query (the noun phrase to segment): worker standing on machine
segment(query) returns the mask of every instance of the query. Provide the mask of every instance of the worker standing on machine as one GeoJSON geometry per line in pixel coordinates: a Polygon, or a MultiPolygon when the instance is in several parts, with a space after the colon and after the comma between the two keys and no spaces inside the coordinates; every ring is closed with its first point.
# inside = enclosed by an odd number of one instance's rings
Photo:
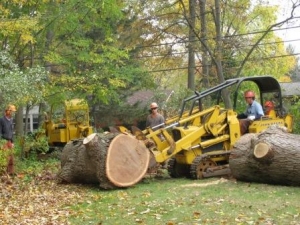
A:
{"type": "Polygon", "coordinates": [[[240,123],[240,127],[241,135],[242,135],[248,132],[248,128],[250,124],[251,121],[260,119],[264,114],[263,109],[260,103],[258,103],[255,99],[255,94],[252,90],[248,90],[244,92],[244,97],[247,104],[247,107],[244,113],[238,114],[237,118],[239,119],[240,123]]]}
{"type": "Polygon", "coordinates": [[[158,114],[158,104],[155,102],[154,102],[150,104],[150,113],[147,117],[146,122],[146,127],[149,127],[154,131],[160,128],[164,127],[165,119],[159,112],[158,114]]]}
{"type": "MultiPolygon", "coordinates": [[[[16,111],[16,107],[13,105],[8,105],[5,110],[5,113],[3,117],[1,118],[0,119],[0,139],[3,139],[7,141],[3,147],[4,151],[6,149],[11,149],[14,147],[13,140],[13,120],[14,114],[16,111]]],[[[7,171],[7,172],[9,175],[13,175],[14,173],[14,161],[13,154],[10,154],[8,158],[7,171]]]]}

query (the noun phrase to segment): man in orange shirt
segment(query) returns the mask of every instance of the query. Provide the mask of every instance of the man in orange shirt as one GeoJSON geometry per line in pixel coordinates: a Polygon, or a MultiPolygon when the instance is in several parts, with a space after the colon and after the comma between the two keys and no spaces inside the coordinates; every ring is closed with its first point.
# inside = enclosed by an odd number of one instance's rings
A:
{"type": "Polygon", "coordinates": [[[273,111],[274,109],[274,103],[271,101],[266,101],[264,105],[265,111],[265,115],[269,115],[272,109],[273,111]]]}

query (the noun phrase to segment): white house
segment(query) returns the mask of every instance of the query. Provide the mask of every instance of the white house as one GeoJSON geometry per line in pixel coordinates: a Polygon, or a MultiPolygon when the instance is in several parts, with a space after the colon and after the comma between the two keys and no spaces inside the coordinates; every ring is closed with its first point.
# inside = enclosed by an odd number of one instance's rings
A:
{"type": "MultiPolygon", "coordinates": [[[[29,111],[28,115],[28,119],[27,132],[32,132],[37,129],[38,129],[39,110],[39,106],[33,106],[29,111]]],[[[24,127],[25,125],[25,120],[26,112],[26,108],[24,108],[23,111],[23,117],[24,127]]]]}

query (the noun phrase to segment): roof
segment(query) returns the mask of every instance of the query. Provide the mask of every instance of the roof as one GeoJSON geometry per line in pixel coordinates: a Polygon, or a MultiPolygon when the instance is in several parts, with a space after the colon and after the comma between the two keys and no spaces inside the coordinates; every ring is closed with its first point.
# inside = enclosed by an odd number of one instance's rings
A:
{"type": "Polygon", "coordinates": [[[153,91],[147,90],[141,90],[134,92],[132,95],[127,98],[127,103],[131,105],[134,105],[138,103],[143,103],[148,104],[148,103],[153,96],[153,91]]]}
{"type": "Polygon", "coordinates": [[[281,82],[283,83],[279,83],[281,87],[282,91],[282,96],[285,97],[300,96],[300,82],[281,82]]]}
{"type": "MultiPolygon", "coordinates": [[[[127,98],[127,103],[130,105],[140,104],[140,106],[145,106],[150,103],[154,99],[155,95],[155,92],[150,90],[141,90],[134,92],[132,95],[127,98]]],[[[172,91],[170,90],[164,90],[163,93],[167,96],[169,96],[170,95],[172,91]]]]}
{"type": "Polygon", "coordinates": [[[241,83],[245,81],[251,81],[255,83],[258,87],[261,93],[276,92],[280,92],[280,86],[278,82],[274,77],[270,76],[254,76],[252,77],[245,77],[233,79],[232,79],[228,81],[236,80],[238,81],[238,85],[239,87],[241,83]]]}

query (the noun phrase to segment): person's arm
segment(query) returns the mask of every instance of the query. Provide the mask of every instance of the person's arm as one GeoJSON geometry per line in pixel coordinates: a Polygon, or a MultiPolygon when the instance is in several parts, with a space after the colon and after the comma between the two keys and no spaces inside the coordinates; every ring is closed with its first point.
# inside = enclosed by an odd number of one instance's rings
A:
{"type": "Polygon", "coordinates": [[[247,114],[249,106],[247,106],[246,110],[242,113],[238,114],[237,117],[239,119],[246,119],[248,116],[248,114],[247,114]]]}
{"type": "Polygon", "coordinates": [[[0,139],[3,139],[3,131],[2,133],[3,127],[3,120],[4,119],[0,118],[0,139]]]}
{"type": "Polygon", "coordinates": [[[262,109],[261,103],[260,105],[257,101],[255,105],[256,113],[255,119],[260,119],[263,115],[264,117],[263,107],[262,109]]]}
{"type": "Polygon", "coordinates": [[[146,128],[150,126],[149,116],[147,116],[146,121],[146,128]]]}
{"type": "Polygon", "coordinates": [[[244,114],[246,113],[241,113],[237,115],[237,118],[240,119],[246,119],[248,117],[244,114]]]}
{"type": "MultiPolygon", "coordinates": [[[[161,114],[160,119],[160,124],[164,124],[165,123],[165,119],[161,114]]],[[[164,127],[164,125],[160,126],[163,127],[164,127]]]]}

